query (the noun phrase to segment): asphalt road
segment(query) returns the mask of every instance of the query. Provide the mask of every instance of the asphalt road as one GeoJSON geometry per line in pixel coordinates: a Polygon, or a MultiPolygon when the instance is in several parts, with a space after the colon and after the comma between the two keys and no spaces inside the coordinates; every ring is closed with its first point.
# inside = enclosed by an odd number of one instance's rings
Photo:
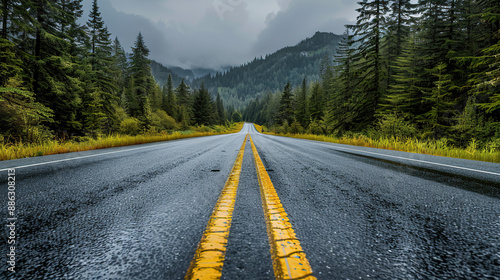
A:
{"type": "MultiPolygon", "coordinates": [[[[15,241],[15,273],[8,271],[7,255],[10,251],[8,240],[11,231],[5,226],[0,245],[3,260],[0,269],[0,279],[183,279],[246,134],[250,133],[316,277],[320,279],[500,279],[500,164],[495,164],[341,145],[258,134],[251,125],[246,124],[241,133],[172,141],[168,142],[0,162],[0,213],[8,225],[8,168],[15,168],[15,241]]],[[[251,148],[247,143],[222,275],[222,279],[275,279],[257,178],[251,148]]]]}

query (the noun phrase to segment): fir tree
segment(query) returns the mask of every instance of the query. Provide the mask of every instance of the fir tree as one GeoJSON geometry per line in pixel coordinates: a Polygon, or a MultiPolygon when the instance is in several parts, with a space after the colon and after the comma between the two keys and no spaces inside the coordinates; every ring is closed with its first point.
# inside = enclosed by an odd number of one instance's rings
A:
{"type": "Polygon", "coordinates": [[[179,106],[180,105],[186,107],[190,106],[190,89],[188,85],[187,86],[185,82],[183,78],[181,82],[179,85],[176,89],[177,98],[179,106]]]}
{"type": "Polygon", "coordinates": [[[172,78],[171,74],[169,73],[167,81],[167,84],[164,86],[163,101],[162,109],[170,116],[175,116],[176,101],[176,97],[174,93],[174,90],[172,78]]]}
{"type": "Polygon", "coordinates": [[[86,96],[83,100],[83,107],[88,118],[92,118],[92,122],[86,121],[86,127],[92,131],[98,130],[98,128],[102,126],[104,130],[108,133],[115,129],[118,124],[113,105],[118,99],[117,91],[118,91],[116,76],[119,70],[114,67],[114,62],[112,54],[113,49],[111,43],[110,34],[101,18],[97,0],[94,0],[87,24],[87,28],[90,39],[90,65],[91,65],[89,81],[86,91],[86,96]],[[92,123],[92,129],[88,126],[92,123]]]}
{"type": "Polygon", "coordinates": [[[190,93],[190,88],[184,81],[182,78],[180,85],[175,89],[177,103],[178,105],[177,118],[176,120],[182,124],[186,128],[190,125],[193,117],[192,114],[192,109],[191,102],[192,104],[190,93]]]}
{"type": "Polygon", "coordinates": [[[213,110],[213,106],[211,98],[209,92],[205,88],[203,83],[200,88],[197,92],[194,98],[193,103],[193,107],[194,123],[198,125],[208,125],[213,124],[212,114],[213,110]]]}
{"type": "Polygon", "coordinates": [[[384,36],[383,45],[383,50],[385,58],[387,71],[386,80],[386,88],[389,88],[394,79],[393,74],[394,70],[393,68],[395,60],[402,54],[403,45],[406,41],[407,36],[409,35],[411,26],[414,22],[417,11],[417,4],[412,4],[410,0],[390,0],[390,14],[388,15],[387,26],[387,35],[384,36]]]}
{"type": "Polygon", "coordinates": [[[374,119],[374,115],[378,107],[379,100],[385,89],[381,82],[383,75],[381,65],[382,57],[381,48],[381,40],[384,33],[385,20],[385,16],[388,11],[388,0],[365,0],[357,3],[361,6],[357,10],[359,13],[356,24],[348,27],[354,29],[354,35],[359,46],[355,56],[355,66],[361,74],[362,81],[359,85],[358,95],[351,100],[356,103],[354,108],[356,112],[354,121],[359,129],[371,123],[374,119]]]}
{"type": "Polygon", "coordinates": [[[347,27],[343,38],[339,45],[338,51],[335,57],[336,66],[335,69],[336,76],[331,78],[329,82],[331,90],[329,99],[327,102],[325,119],[327,124],[332,131],[343,132],[353,128],[353,121],[357,115],[362,112],[359,110],[354,110],[355,106],[364,104],[363,100],[359,100],[360,96],[360,84],[363,80],[363,72],[355,64],[355,52],[354,43],[355,45],[354,35],[350,34],[350,29],[347,27]]]}
{"type": "Polygon", "coordinates": [[[116,87],[116,96],[120,97],[125,94],[126,81],[128,66],[127,58],[125,52],[118,39],[116,36],[112,44],[112,54],[111,52],[112,59],[111,70],[116,87]]]}
{"type": "Polygon", "coordinates": [[[315,82],[312,87],[311,94],[309,101],[309,109],[311,120],[314,121],[321,120],[323,116],[325,105],[324,94],[320,84],[321,83],[315,82]]]}
{"type": "Polygon", "coordinates": [[[293,121],[293,117],[294,113],[293,108],[293,98],[292,89],[290,83],[287,83],[285,86],[281,95],[280,107],[279,107],[277,123],[282,124],[286,121],[290,125],[293,121]]]}
{"type": "Polygon", "coordinates": [[[451,79],[451,75],[446,73],[446,65],[442,63],[436,66],[433,70],[432,73],[436,78],[435,86],[429,94],[423,99],[429,104],[430,110],[422,115],[425,117],[422,121],[428,128],[435,138],[439,138],[445,135],[450,125],[449,123],[451,114],[450,110],[452,104],[449,100],[451,79]]]}
{"type": "Polygon", "coordinates": [[[380,112],[383,115],[391,114],[401,118],[404,118],[413,120],[420,110],[419,107],[422,101],[420,90],[417,86],[418,76],[423,70],[418,67],[419,57],[417,57],[415,37],[414,35],[410,35],[403,47],[401,54],[393,65],[394,73],[393,77],[394,81],[388,90],[388,93],[382,102],[380,112]]]}
{"type": "MultiPolygon", "coordinates": [[[[81,96],[84,92],[84,83],[81,77],[81,70],[82,60],[71,51],[78,49],[78,45],[83,45],[83,42],[77,42],[73,40],[68,40],[65,27],[80,28],[76,22],[76,15],[80,14],[81,5],[73,5],[71,13],[63,11],[62,6],[45,0],[37,0],[30,9],[33,16],[35,31],[33,35],[34,41],[29,45],[33,46],[30,64],[35,66],[29,70],[32,74],[31,85],[37,101],[52,109],[54,113],[54,122],[50,124],[60,137],[66,137],[72,134],[82,134],[82,123],[80,118],[81,112],[81,96]]],[[[80,1],[66,1],[70,3],[80,3],[80,1]]]]}
{"type": "Polygon", "coordinates": [[[1,0],[0,3],[1,29],[0,37],[4,39],[8,39],[12,41],[18,41],[20,32],[24,32],[24,33],[33,31],[33,18],[29,11],[32,9],[34,4],[33,1],[27,0],[22,1],[14,0],[1,0]]]}
{"type": "Polygon", "coordinates": [[[133,117],[142,118],[146,118],[146,109],[151,105],[149,102],[151,98],[147,96],[155,90],[155,82],[151,74],[150,61],[148,58],[149,54],[149,50],[145,44],[142,34],[139,33],[132,49],[132,54],[130,66],[130,76],[133,80],[133,87],[129,93],[129,97],[128,99],[137,104],[137,110],[132,111],[131,113],[133,117]]]}
{"type": "Polygon", "coordinates": [[[220,96],[220,94],[217,94],[216,100],[215,105],[216,103],[216,108],[218,120],[218,122],[221,126],[222,125],[226,123],[225,112],[223,101],[220,96]]]}
{"type": "Polygon", "coordinates": [[[302,86],[299,91],[296,99],[295,106],[295,117],[296,121],[300,123],[300,125],[304,128],[306,128],[309,123],[310,117],[308,108],[307,89],[307,83],[305,77],[302,82],[302,86]]]}

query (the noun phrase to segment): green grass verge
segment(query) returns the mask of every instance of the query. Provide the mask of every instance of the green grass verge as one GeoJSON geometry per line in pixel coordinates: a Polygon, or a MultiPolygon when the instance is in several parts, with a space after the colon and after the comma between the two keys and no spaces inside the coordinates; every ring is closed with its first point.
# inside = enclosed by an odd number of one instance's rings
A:
{"type": "MultiPolygon", "coordinates": [[[[500,151],[494,148],[487,149],[479,149],[472,144],[465,149],[451,147],[444,141],[438,141],[411,139],[399,139],[396,137],[383,137],[378,139],[374,139],[364,136],[359,136],[351,138],[345,137],[338,138],[330,136],[307,134],[278,134],[266,131],[265,134],[275,135],[295,138],[312,140],[358,146],[377,148],[400,151],[440,156],[474,160],[497,163],[500,163],[500,151]]],[[[260,126],[256,126],[257,129],[259,130],[260,126]]]]}
{"type": "MultiPolygon", "coordinates": [[[[180,139],[197,137],[233,133],[240,131],[243,127],[243,123],[237,123],[226,129],[219,127],[215,130],[211,131],[187,131],[174,132],[170,134],[164,133],[140,135],[135,136],[121,135],[112,135],[96,139],[91,139],[81,142],[67,141],[63,142],[53,141],[41,144],[28,144],[24,143],[12,144],[0,144],[0,161],[31,157],[66,153],[91,150],[125,146],[166,141],[180,139]]],[[[205,130],[209,128],[203,128],[205,130]]]]}

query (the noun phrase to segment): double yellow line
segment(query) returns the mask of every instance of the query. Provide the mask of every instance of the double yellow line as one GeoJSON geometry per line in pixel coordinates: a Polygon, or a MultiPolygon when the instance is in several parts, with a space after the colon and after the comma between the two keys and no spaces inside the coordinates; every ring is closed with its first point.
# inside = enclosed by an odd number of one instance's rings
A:
{"type": "Polygon", "coordinates": [[[244,152],[248,136],[250,138],[260,189],[270,246],[274,272],[276,279],[316,279],[312,274],[312,270],[304,252],[301,247],[290,222],[258,153],[251,137],[247,134],[238,154],[235,162],[203,235],[187,273],[185,279],[220,279],[222,271],[227,243],[241,170],[244,152]]]}

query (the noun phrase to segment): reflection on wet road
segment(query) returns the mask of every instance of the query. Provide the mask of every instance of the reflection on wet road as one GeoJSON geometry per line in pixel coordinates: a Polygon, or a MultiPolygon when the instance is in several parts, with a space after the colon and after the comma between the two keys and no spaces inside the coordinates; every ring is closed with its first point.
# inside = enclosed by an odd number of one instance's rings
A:
{"type": "MultiPolygon", "coordinates": [[[[247,123],[241,133],[142,145],[140,150],[129,147],[19,160],[0,162],[0,169],[75,157],[67,161],[16,169],[16,210],[19,218],[17,222],[16,273],[9,272],[5,263],[0,273],[1,279],[180,279],[184,278],[247,133],[251,136],[266,170],[315,276],[320,279],[498,279],[500,263],[500,186],[499,165],[293,139],[259,134],[247,123]],[[487,171],[491,174],[431,165],[419,162],[405,162],[404,158],[420,160],[487,171]],[[111,151],[122,152],[75,159],[90,154],[107,153],[111,151]],[[382,154],[390,154],[404,159],[388,159],[382,154]]],[[[246,145],[222,274],[222,279],[274,279],[275,275],[257,176],[251,147],[246,145]]],[[[7,205],[7,170],[0,173],[2,205],[7,205]]],[[[6,229],[3,235],[2,255],[8,254],[6,229]]],[[[7,217],[7,207],[1,207],[1,216],[7,217]]]]}

